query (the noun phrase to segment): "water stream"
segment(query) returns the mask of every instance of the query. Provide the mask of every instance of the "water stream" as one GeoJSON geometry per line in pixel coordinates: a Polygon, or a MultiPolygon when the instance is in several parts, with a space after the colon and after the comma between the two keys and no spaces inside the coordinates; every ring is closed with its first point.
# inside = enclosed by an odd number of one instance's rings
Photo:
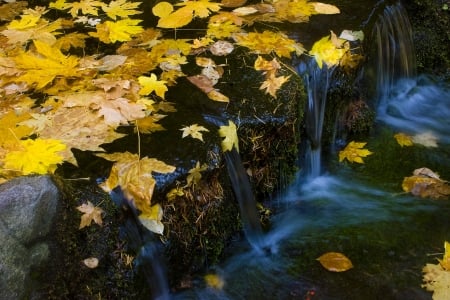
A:
{"type": "MultiPolygon", "coordinates": [[[[270,247],[270,254],[239,246],[239,241],[232,248],[228,258],[214,269],[226,283],[220,290],[206,286],[200,276],[192,289],[176,295],[175,299],[354,299],[431,299],[431,294],[421,288],[422,276],[421,269],[427,263],[435,263],[442,255],[444,241],[450,239],[449,205],[445,202],[422,199],[403,193],[400,186],[403,175],[393,167],[397,161],[383,161],[382,174],[373,174],[341,165],[324,173],[320,164],[321,134],[328,84],[332,70],[323,70],[304,64],[299,73],[305,74],[305,82],[308,88],[307,131],[311,159],[306,163],[308,172],[307,180],[295,183],[280,200],[283,208],[274,215],[271,229],[262,238],[261,244],[270,247]],[[334,273],[326,270],[315,260],[322,254],[331,251],[345,253],[353,262],[354,268],[344,273],[334,273]],[[385,178],[396,178],[388,183],[385,178]]],[[[377,118],[379,126],[391,130],[403,130],[411,134],[431,131],[438,139],[438,143],[446,149],[440,157],[440,170],[447,175],[450,162],[448,147],[450,136],[450,86],[435,82],[427,76],[415,77],[411,31],[407,17],[399,3],[386,7],[375,27],[379,63],[377,82],[379,108],[377,118]]],[[[426,166],[427,161],[415,161],[403,156],[404,169],[426,166]]],[[[432,149],[419,147],[417,151],[432,153],[432,149]]],[[[381,139],[375,132],[371,139],[381,139]]],[[[397,157],[405,155],[398,151],[397,157]]]]}

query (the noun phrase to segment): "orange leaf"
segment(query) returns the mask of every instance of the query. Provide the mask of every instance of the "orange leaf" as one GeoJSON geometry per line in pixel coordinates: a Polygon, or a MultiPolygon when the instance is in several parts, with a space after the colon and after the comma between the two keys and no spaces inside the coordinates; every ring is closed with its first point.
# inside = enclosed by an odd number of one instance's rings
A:
{"type": "Polygon", "coordinates": [[[329,252],[324,254],[317,259],[321,264],[323,267],[329,271],[336,272],[341,272],[346,271],[354,267],[352,263],[344,254],[336,252],[329,252]]]}

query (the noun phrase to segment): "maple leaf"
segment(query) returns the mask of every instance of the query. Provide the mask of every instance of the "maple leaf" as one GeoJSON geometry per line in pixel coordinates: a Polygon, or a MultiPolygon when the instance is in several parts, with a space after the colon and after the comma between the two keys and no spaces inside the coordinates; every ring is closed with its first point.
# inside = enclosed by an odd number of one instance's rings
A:
{"type": "Polygon", "coordinates": [[[153,92],[154,91],[156,95],[164,99],[165,93],[168,90],[166,85],[166,81],[162,80],[158,81],[156,75],[152,73],[150,76],[151,77],[143,76],[138,77],[138,81],[141,86],[141,88],[139,92],[139,95],[147,95],[153,92]]]}
{"type": "Polygon", "coordinates": [[[14,20],[15,17],[19,15],[24,8],[27,7],[28,3],[27,1],[16,1],[18,2],[14,2],[6,3],[0,6],[0,20],[5,21],[9,21],[14,20]]]}
{"type": "Polygon", "coordinates": [[[54,43],[56,39],[55,35],[60,34],[56,31],[62,28],[62,23],[60,19],[50,23],[50,22],[46,20],[41,18],[40,14],[26,14],[22,15],[20,20],[15,20],[10,23],[5,30],[1,31],[1,34],[7,37],[9,44],[24,44],[31,40],[38,40],[46,43],[50,45],[54,43]]]}
{"type": "Polygon", "coordinates": [[[26,113],[19,115],[12,111],[10,111],[4,115],[0,119],[0,137],[1,135],[0,143],[0,147],[5,148],[12,148],[10,147],[18,145],[18,141],[27,136],[33,133],[33,129],[20,123],[32,118],[30,114],[26,113]]]}
{"type": "Polygon", "coordinates": [[[265,31],[261,33],[256,33],[252,32],[247,34],[236,34],[235,39],[237,40],[237,44],[251,49],[254,53],[259,54],[270,54],[274,52],[279,56],[283,57],[290,58],[292,52],[296,52],[297,55],[301,55],[304,51],[302,45],[293,40],[289,38],[284,34],[270,31],[265,31]]]}
{"type": "Polygon", "coordinates": [[[394,135],[394,137],[399,145],[403,147],[404,146],[413,146],[412,137],[403,133],[398,133],[394,135]]]}
{"type": "Polygon", "coordinates": [[[68,51],[71,47],[76,48],[85,48],[85,39],[89,37],[89,36],[83,33],[80,33],[74,32],[72,33],[68,33],[57,39],[53,45],[56,48],[66,51],[68,51]]]}
{"type": "Polygon", "coordinates": [[[37,83],[36,88],[41,89],[51,82],[54,79],[58,76],[71,77],[75,77],[80,76],[79,72],[76,68],[78,64],[78,58],[74,56],[65,56],[60,50],[40,41],[36,40],[33,42],[37,53],[30,52],[23,53],[18,55],[13,58],[16,64],[16,67],[24,71],[25,73],[19,76],[16,80],[25,82],[29,84],[37,83]]]}
{"type": "Polygon", "coordinates": [[[131,40],[133,35],[135,35],[144,31],[143,27],[138,25],[143,20],[131,19],[123,19],[115,22],[109,21],[96,25],[97,32],[89,32],[89,35],[96,37],[101,41],[108,44],[111,43],[129,41],[131,40]]]}
{"type": "Polygon", "coordinates": [[[152,172],[163,173],[163,174],[175,171],[175,167],[165,164],[165,163],[154,158],[145,157],[140,160],[138,155],[127,152],[123,153],[97,154],[97,156],[102,157],[108,160],[115,162],[108,178],[101,186],[105,191],[109,192],[119,185],[122,189],[126,198],[130,200],[139,211],[144,212],[149,210],[154,189],[156,185],[156,180],[152,177],[152,172]]]}
{"type": "Polygon", "coordinates": [[[207,31],[207,36],[219,39],[231,37],[234,34],[242,30],[240,26],[235,24],[230,20],[227,21],[223,22],[211,22],[211,20],[208,24],[207,31]]]}
{"type": "Polygon", "coordinates": [[[161,221],[163,216],[163,211],[162,207],[158,204],[156,204],[147,209],[138,216],[139,220],[142,224],[145,227],[149,230],[158,234],[163,234],[164,229],[164,225],[161,221]]]}
{"type": "Polygon", "coordinates": [[[142,3],[140,2],[129,2],[126,0],[115,0],[117,1],[112,1],[107,4],[107,5],[103,3],[102,7],[101,5],[103,11],[107,14],[107,16],[114,20],[118,17],[124,18],[128,18],[131,15],[139,14],[143,12],[136,10],[135,9],[142,3]]]}
{"type": "Polygon", "coordinates": [[[215,12],[220,10],[221,4],[217,3],[210,2],[207,0],[201,0],[197,1],[187,1],[180,3],[176,4],[176,6],[184,6],[174,11],[173,7],[170,3],[166,2],[161,2],[154,6],[152,9],[153,14],[161,18],[156,26],[163,28],[177,28],[182,27],[190,23],[194,17],[206,18],[210,15],[210,11],[215,12]]]}
{"type": "Polygon", "coordinates": [[[19,141],[20,145],[22,149],[8,152],[3,160],[5,169],[11,169],[19,172],[24,175],[33,174],[43,174],[52,173],[55,171],[58,164],[63,162],[63,157],[58,153],[66,148],[66,145],[57,140],[49,139],[42,139],[38,138],[34,140],[28,139],[19,141]]]}
{"type": "Polygon", "coordinates": [[[202,177],[201,172],[205,171],[207,168],[208,167],[207,164],[200,165],[200,163],[201,162],[197,161],[196,166],[188,171],[189,174],[186,179],[187,181],[186,187],[190,186],[192,187],[198,184],[200,181],[202,177]]]}
{"type": "Polygon", "coordinates": [[[182,136],[182,138],[184,138],[188,136],[190,136],[195,139],[197,139],[203,142],[202,130],[207,132],[210,131],[206,128],[197,124],[192,124],[192,125],[181,128],[180,130],[183,131],[182,136]]]}
{"type": "Polygon", "coordinates": [[[262,84],[259,89],[264,90],[262,89],[266,89],[265,91],[266,95],[267,93],[271,95],[272,97],[276,98],[276,92],[280,89],[283,84],[289,80],[290,76],[283,76],[275,77],[277,76],[271,74],[262,84]]]}
{"type": "Polygon", "coordinates": [[[331,36],[327,36],[320,39],[319,41],[315,42],[312,48],[308,53],[314,57],[319,67],[322,68],[324,62],[329,68],[338,65],[344,55],[348,50],[344,48],[337,48],[335,44],[330,37],[331,36]]]}
{"type": "Polygon", "coordinates": [[[102,214],[105,212],[100,208],[95,206],[89,201],[88,200],[87,204],[83,204],[77,207],[76,209],[81,212],[84,213],[82,214],[80,223],[79,228],[80,229],[91,225],[92,221],[101,226],[102,224],[102,214]]]}
{"type": "Polygon", "coordinates": [[[165,115],[155,114],[154,114],[143,118],[135,120],[136,130],[137,131],[144,133],[150,133],[158,131],[162,131],[166,129],[162,126],[163,125],[156,123],[160,120],[165,117],[165,115]]]}
{"type": "Polygon", "coordinates": [[[224,151],[231,151],[234,147],[239,153],[239,142],[238,138],[236,125],[230,120],[229,119],[228,124],[229,125],[220,126],[219,131],[219,136],[224,138],[221,143],[223,152],[224,151]]]}
{"type": "Polygon", "coordinates": [[[342,162],[346,158],[349,162],[364,163],[361,157],[365,157],[374,153],[368,150],[362,148],[367,144],[364,142],[357,142],[351,141],[345,148],[339,152],[339,162],[342,162]]]}
{"type": "Polygon", "coordinates": [[[443,258],[441,261],[440,259],[438,260],[440,264],[444,270],[449,271],[450,271],[450,243],[446,241],[445,240],[444,247],[445,250],[443,258]]]}
{"type": "Polygon", "coordinates": [[[69,12],[73,18],[77,17],[80,10],[83,15],[89,14],[96,16],[98,15],[98,10],[104,3],[100,1],[92,0],[83,0],[76,2],[67,2],[64,0],[57,0],[57,1],[50,3],[49,7],[60,10],[65,10],[70,9],[69,12]]]}

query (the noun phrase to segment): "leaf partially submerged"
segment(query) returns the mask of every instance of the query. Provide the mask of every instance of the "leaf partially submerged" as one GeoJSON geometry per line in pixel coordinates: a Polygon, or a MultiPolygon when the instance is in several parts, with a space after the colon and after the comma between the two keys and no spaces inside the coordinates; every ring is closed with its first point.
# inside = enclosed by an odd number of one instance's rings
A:
{"type": "Polygon", "coordinates": [[[363,148],[366,144],[365,142],[357,142],[351,141],[344,149],[339,152],[339,161],[342,162],[346,158],[349,162],[364,163],[363,159],[362,158],[367,156],[373,154],[372,152],[368,150],[363,148]]]}
{"type": "Polygon", "coordinates": [[[219,136],[224,137],[221,144],[222,145],[222,149],[224,152],[227,151],[231,151],[234,147],[238,152],[239,150],[239,144],[236,125],[230,120],[229,119],[228,124],[229,125],[220,126],[219,132],[219,136]]]}
{"type": "Polygon", "coordinates": [[[323,267],[329,271],[336,272],[343,272],[353,268],[353,265],[349,258],[347,258],[344,254],[337,252],[329,252],[322,255],[318,258],[317,259],[321,264],[323,267]]]}
{"type": "Polygon", "coordinates": [[[427,168],[421,168],[414,170],[413,175],[409,177],[405,177],[402,183],[402,187],[405,192],[408,192],[415,196],[418,196],[423,198],[442,199],[447,199],[450,195],[450,186],[447,181],[440,179],[438,174],[434,172],[427,168]]]}

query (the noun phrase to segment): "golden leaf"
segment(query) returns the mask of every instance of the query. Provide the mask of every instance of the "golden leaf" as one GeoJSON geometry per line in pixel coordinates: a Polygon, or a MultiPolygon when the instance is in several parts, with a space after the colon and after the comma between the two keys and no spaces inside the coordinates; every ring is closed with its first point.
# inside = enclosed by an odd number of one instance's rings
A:
{"type": "Polygon", "coordinates": [[[143,20],[129,19],[123,19],[115,22],[109,21],[96,25],[97,32],[89,32],[89,35],[96,37],[101,41],[108,44],[111,43],[129,41],[131,40],[133,35],[135,35],[144,31],[143,27],[138,25],[143,20]]]}
{"type": "Polygon", "coordinates": [[[317,13],[322,14],[338,14],[340,13],[340,9],[333,5],[317,2],[312,2],[311,4],[314,8],[317,13]]]}
{"type": "Polygon", "coordinates": [[[66,145],[57,140],[49,139],[42,139],[38,138],[35,140],[28,139],[19,141],[20,145],[22,149],[8,152],[3,160],[5,169],[10,169],[19,172],[24,175],[33,174],[43,174],[52,173],[56,170],[57,164],[62,163],[64,158],[58,153],[65,149],[66,145]]]}
{"type": "Polygon", "coordinates": [[[290,76],[281,76],[277,77],[274,75],[270,75],[262,84],[259,89],[263,90],[264,88],[266,94],[270,94],[272,97],[276,98],[276,92],[280,89],[283,84],[289,80],[290,76]]]}
{"type": "Polygon", "coordinates": [[[217,274],[208,274],[204,276],[204,280],[205,280],[207,286],[218,290],[222,290],[225,284],[225,282],[223,278],[217,274]]]}
{"type": "Polygon", "coordinates": [[[143,225],[145,227],[149,230],[158,234],[163,234],[164,228],[164,226],[161,221],[163,216],[163,211],[162,207],[158,204],[151,206],[150,208],[143,212],[139,215],[139,220],[143,225]]]}
{"type": "Polygon", "coordinates": [[[403,147],[404,146],[413,146],[412,137],[403,133],[398,133],[394,135],[394,137],[399,145],[403,147]]]}
{"type": "Polygon", "coordinates": [[[319,41],[315,42],[312,48],[309,52],[315,59],[319,67],[322,68],[324,62],[328,67],[332,67],[338,65],[341,59],[344,55],[347,50],[343,48],[341,49],[336,47],[336,46],[330,38],[330,36],[327,36],[320,39],[319,41]]]}
{"type": "Polygon", "coordinates": [[[142,2],[130,2],[126,0],[114,0],[108,3],[110,4],[104,4],[101,6],[103,11],[107,14],[107,16],[114,20],[116,20],[118,16],[119,17],[123,18],[127,18],[131,15],[133,15],[141,13],[141,11],[135,10],[141,3],[142,2]]]}
{"type": "Polygon", "coordinates": [[[321,264],[323,267],[329,271],[336,272],[343,272],[353,268],[353,265],[351,261],[344,254],[336,252],[329,252],[322,255],[318,258],[317,259],[321,264]]]}
{"type": "Polygon", "coordinates": [[[192,187],[198,184],[200,181],[202,177],[201,172],[205,171],[207,168],[208,167],[207,164],[200,165],[200,163],[201,162],[197,161],[196,166],[188,171],[189,174],[186,179],[187,181],[186,187],[187,186],[188,186],[192,187]]]}
{"type": "Polygon", "coordinates": [[[427,168],[422,168],[414,170],[414,175],[409,177],[405,177],[402,183],[402,189],[406,192],[410,192],[412,195],[417,196],[424,198],[441,199],[447,199],[450,195],[450,185],[445,181],[440,179],[439,175],[427,168]]]}
{"type": "Polygon", "coordinates": [[[176,199],[178,197],[180,197],[184,195],[184,192],[182,188],[177,187],[172,189],[166,194],[166,197],[168,201],[172,201],[176,199]]]}
{"type": "Polygon", "coordinates": [[[156,16],[160,17],[161,18],[167,17],[170,13],[172,13],[174,9],[172,5],[173,4],[171,4],[167,2],[163,1],[158,3],[152,8],[152,13],[156,16]]]}
{"type": "Polygon", "coordinates": [[[297,55],[302,55],[304,48],[298,43],[296,41],[289,38],[284,34],[270,31],[265,31],[261,33],[257,33],[253,32],[246,34],[239,34],[235,35],[236,40],[239,45],[246,47],[250,49],[257,54],[270,54],[273,52],[282,57],[290,58],[292,52],[296,52],[297,55]]]}
{"type": "Polygon", "coordinates": [[[102,224],[102,214],[105,212],[100,208],[95,206],[89,201],[88,200],[87,204],[83,204],[77,207],[77,210],[83,213],[80,223],[79,228],[80,229],[91,225],[92,221],[101,226],[102,224]]]}
{"type": "Polygon", "coordinates": [[[219,102],[223,102],[227,103],[229,102],[229,98],[225,95],[216,90],[211,90],[211,91],[207,93],[208,98],[215,101],[219,102]]]}
{"type": "Polygon", "coordinates": [[[339,162],[342,162],[346,158],[349,162],[364,163],[361,157],[365,157],[374,153],[368,150],[362,148],[366,145],[365,141],[360,143],[352,141],[345,148],[339,152],[339,162]]]}
{"type": "Polygon", "coordinates": [[[231,151],[234,147],[238,152],[239,150],[239,142],[238,138],[236,125],[230,120],[229,119],[228,124],[229,125],[220,126],[219,131],[219,136],[224,138],[221,143],[223,152],[224,151],[231,151]]]}
{"type": "Polygon", "coordinates": [[[156,75],[152,73],[150,77],[144,76],[142,76],[138,77],[139,84],[141,85],[141,88],[139,92],[139,95],[147,95],[153,92],[157,93],[155,94],[163,99],[164,99],[165,93],[168,90],[166,85],[166,81],[162,80],[158,81],[156,75]]]}
{"type": "Polygon", "coordinates": [[[433,292],[432,300],[447,300],[450,293],[450,253],[450,244],[446,240],[444,244],[445,249],[445,253],[443,259],[439,260],[439,264],[427,264],[422,268],[423,276],[423,280],[424,284],[421,286],[428,291],[433,292]]]}
{"type": "Polygon", "coordinates": [[[442,260],[438,260],[443,269],[444,267],[444,270],[449,271],[450,271],[450,243],[446,241],[445,240],[444,246],[445,252],[442,260]]]}
{"type": "Polygon", "coordinates": [[[203,142],[202,130],[207,132],[210,131],[206,128],[197,124],[192,124],[192,125],[181,128],[180,130],[183,131],[182,136],[182,138],[184,138],[188,136],[190,136],[195,139],[197,139],[203,142]]]}

